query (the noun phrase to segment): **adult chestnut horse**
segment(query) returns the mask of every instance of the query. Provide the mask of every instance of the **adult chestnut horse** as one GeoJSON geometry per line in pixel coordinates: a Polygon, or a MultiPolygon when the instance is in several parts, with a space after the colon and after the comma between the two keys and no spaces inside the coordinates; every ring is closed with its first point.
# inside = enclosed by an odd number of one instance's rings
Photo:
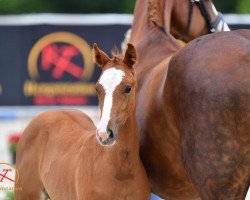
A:
{"type": "Polygon", "coordinates": [[[171,59],[164,87],[164,92],[167,97],[164,104],[171,109],[171,114],[176,121],[177,128],[179,132],[180,140],[180,149],[182,162],[186,169],[202,199],[207,200],[244,200],[250,184],[250,30],[241,30],[239,31],[227,32],[204,36],[191,42],[171,59]]]}
{"type": "MultiPolygon", "coordinates": [[[[149,1],[149,5],[144,0],[139,0],[136,5],[134,21],[132,27],[131,40],[138,49],[139,61],[136,67],[138,82],[137,116],[139,125],[140,139],[140,154],[149,178],[152,191],[165,199],[233,199],[243,199],[249,186],[249,132],[249,122],[244,120],[249,116],[249,104],[246,100],[249,95],[249,71],[247,67],[249,48],[248,33],[234,33],[213,34],[197,40],[181,50],[175,39],[165,28],[167,19],[163,15],[159,10],[158,1],[149,1]],[[227,141],[225,150],[221,148],[223,139],[227,141]],[[199,41],[208,48],[196,47],[199,41]],[[227,51],[221,49],[224,45],[227,51]],[[242,145],[242,152],[238,149],[242,145]],[[237,73],[232,77],[234,71],[237,73]],[[245,122],[240,125],[240,121],[245,122]],[[234,69],[238,67],[238,71],[234,69]]],[[[205,21],[203,25],[195,36],[204,33],[205,21]]]]}
{"type": "Polygon", "coordinates": [[[97,83],[97,88],[101,112],[101,119],[97,129],[90,118],[82,112],[71,110],[52,111],[46,112],[35,118],[24,131],[17,148],[17,159],[16,163],[20,178],[16,186],[22,187],[22,191],[15,192],[15,200],[38,200],[43,188],[53,200],[97,200],[104,199],[109,200],[113,199],[126,200],[124,199],[144,200],[149,199],[150,191],[145,171],[139,158],[139,143],[135,109],[136,91],[136,79],[133,67],[137,59],[136,51],[133,45],[129,44],[124,58],[117,54],[111,59],[94,44],[94,55],[96,63],[100,65],[102,69],[102,73],[97,83]]]}
{"type": "Polygon", "coordinates": [[[125,35],[125,39],[122,45],[122,49],[126,50],[126,43],[130,41],[131,42],[137,42],[141,39],[141,35],[144,34],[147,22],[145,19],[149,19],[161,27],[162,31],[169,32],[177,39],[186,42],[188,42],[200,36],[210,33],[230,30],[227,24],[224,20],[221,14],[216,9],[214,5],[211,0],[147,0],[149,1],[138,0],[136,6],[134,17],[136,20],[133,21],[133,32],[131,37],[131,29],[129,29],[125,35]]]}
{"type": "Polygon", "coordinates": [[[137,0],[136,7],[134,12],[133,31],[131,37],[130,42],[138,42],[141,38],[142,34],[144,33],[147,26],[147,19],[151,20],[159,26],[163,30],[172,34],[175,38],[180,39],[186,42],[190,41],[200,36],[213,32],[228,31],[230,30],[228,26],[224,20],[222,16],[216,9],[214,5],[211,0],[147,0],[149,1],[141,0],[137,0]]]}

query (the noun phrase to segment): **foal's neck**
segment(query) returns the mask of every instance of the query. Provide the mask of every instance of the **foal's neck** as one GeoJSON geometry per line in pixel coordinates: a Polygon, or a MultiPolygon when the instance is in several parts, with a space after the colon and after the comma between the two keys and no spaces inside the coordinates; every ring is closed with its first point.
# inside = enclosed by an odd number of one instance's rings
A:
{"type": "Polygon", "coordinates": [[[118,145],[125,148],[136,148],[136,151],[138,147],[139,149],[139,142],[138,129],[136,116],[135,111],[131,114],[131,115],[119,129],[119,133],[117,141],[118,145]]]}
{"type": "Polygon", "coordinates": [[[136,115],[136,114],[134,110],[130,117],[128,117],[124,124],[119,128],[118,138],[117,139],[117,144],[113,147],[116,148],[118,149],[116,150],[128,151],[132,153],[136,156],[139,157],[139,142],[138,129],[136,115]]]}

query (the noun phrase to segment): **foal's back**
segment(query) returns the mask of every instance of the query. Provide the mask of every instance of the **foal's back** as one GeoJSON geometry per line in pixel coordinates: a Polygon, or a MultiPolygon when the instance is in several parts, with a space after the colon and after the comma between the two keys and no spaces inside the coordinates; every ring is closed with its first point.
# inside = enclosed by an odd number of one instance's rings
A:
{"type": "MultiPolygon", "coordinates": [[[[89,116],[82,112],[75,110],[59,110],[57,111],[49,111],[42,114],[33,119],[32,121],[25,130],[22,136],[18,146],[18,150],[24,148],[28,148],[24,150],[29,150],[30,145],[23,144],[23,143],[32,144],[38,143],[40,147],[46,144],[42,144],[45,143],[49,146],[47,143],[49,139],[55,138],[55,144],[57,144],[57,141],[63,140],[62,145],[67,146],[74,142],[75,145],[75,138],[78,142],[82,138],[93,137],[95,133],[96,128],[93,122],[89,117],[89,116]]],[[[17,164],[19,161],[17,155],[17,164]]]]}
{"type": "MultiPolygon", "coordinates": [[[[24,191],[15,193],[15,199],[28,199],[35,200],[40,198],[44,185],[53,190],[67,191],[70,195],[75,195],[76,191],[70,191],[70,185],[75,183],[69,181],[74,179],[73,174],[69,174],[68,172],[77,170],[76,168],[81,150],[84,145],[88,140],[95,141],[95,127],[91,119],[85,114],[79,111],[73,110],[60,110],[58,111],[49,111],[42,114],[32,120],[32,121],[24,131],[17,148],[17,157],[16,164],[20,174],[20,178],[17,186],[21,186],[24,191]],[[53,178],[48,178],[49,176],[53,176],[53,178]],[[70,155],[76,155],[73,157],[70,155]],[[65,180],[68,180],[66,184],[65,180]]],[[[72,199],[77,199],[77,196],[71,196],[72,199]]]]}

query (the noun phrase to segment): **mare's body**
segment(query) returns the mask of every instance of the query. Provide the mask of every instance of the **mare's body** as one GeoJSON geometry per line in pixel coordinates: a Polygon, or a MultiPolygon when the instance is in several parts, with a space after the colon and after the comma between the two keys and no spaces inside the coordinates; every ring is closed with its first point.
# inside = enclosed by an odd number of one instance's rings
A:
{"type": "Polygon", "coordinates": [[[138,76],[138,89],[137,116],[139,124],[140,142],[140,154],[149,178],[152,191],[166,199],[225,199],[243,199],[248,189],[250,180],[249,161],[250,157],[249,150],[249,98],[249,40],[249,31],[241,32],[234,32],[211,35],[196,40],[182,49],[166,29],[164,18],[153,5],[153,10],[143,1],[137,1],[131,36],[131,41],[138,48],[139,61],[135,68],[138,76]],[[227,141],[224,148],[223,141],[227,141]]]}
{"type": "Polygon", "coordinates": [[[244,200],[250,184],[250,73],[250,30],[242,30],[225,33],[217,33],[213,35],[204,36],[191,42],[172,59],[169,68],[167,81],[165,85],[166,92],[169,96],[171,106],[178,121],[177,126],[180,134],[181,150],[181,156],[182,162],[194,183],[202,199],[209,200],[225,199],[240,200],[244,200]]]}

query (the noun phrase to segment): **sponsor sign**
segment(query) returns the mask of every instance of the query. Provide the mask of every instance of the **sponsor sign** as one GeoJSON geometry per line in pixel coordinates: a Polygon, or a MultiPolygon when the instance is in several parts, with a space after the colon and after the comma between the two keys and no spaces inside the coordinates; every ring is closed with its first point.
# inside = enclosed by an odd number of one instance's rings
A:
{"type": "Polygon", "coordinates": [[[117,45],[119,49],[126,30],[131,26],[122,24],[96,24],[92,25],[78,24],[73,25],[69,24],[64,25],[48,24],[30,24],[21,25],[13,24],[9,26],[0,24],[0,105],[93,105],[97,105],[98,101],[95,89],[95,83],[100,74],[100,68],[94,64],[92,54],[92,45],[96,42],[104,50],[108,52],[117,45]]]}
{"type": "MultiPolygon", "coordinates": [[[[97,105],[98,101],[95,91],[94,85],[100,73],[100,69],[94,65],[91,50],[93,43],[97,43],[105,52],[109,52],[116,45],[119,49],[125,33],[130,27],[132,20],[132,15],[118,15],[114,14],[100,15],[76,15],[44,14],[38,14],[34,15],[0,16],[0,105],[97,105]]],[[[249,21],[250,15],[223,15],[232,30],[242,28],[250,28],[249,21]]]]}

